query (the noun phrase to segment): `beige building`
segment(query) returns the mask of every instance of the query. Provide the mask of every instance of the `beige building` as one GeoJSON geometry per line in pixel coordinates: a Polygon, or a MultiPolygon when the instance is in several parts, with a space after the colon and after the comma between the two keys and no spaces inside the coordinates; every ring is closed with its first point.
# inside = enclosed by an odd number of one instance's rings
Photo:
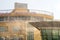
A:
{"type": "Polygon", "coordinates": [[[29,22],[40,22],[40,21],[50,21],[53,20],[53,16],[52,13],[49,12],[46,12],[46,11],[39,11],[37,10],[37,11],[36,10],[35,11],[34,10],[29,10],[29,9],[27,9],[27,4],[24,3],[15,3],[15,9],[12,10],[11,12],[8,13],[0,13],[0,40],[42,40],[41,38],[42,38],[40,35],[41,35],[40,31],[38,29],[30,24],[29,24],[29,22]],[[38,12],[37,12],[38,11],[38,12]]]}

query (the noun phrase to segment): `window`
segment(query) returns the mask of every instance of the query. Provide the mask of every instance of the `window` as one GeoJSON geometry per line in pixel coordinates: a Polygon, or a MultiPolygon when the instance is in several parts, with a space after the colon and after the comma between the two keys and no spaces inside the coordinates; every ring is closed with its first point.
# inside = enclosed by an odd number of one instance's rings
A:
{"type": "Polygon", "coordinates": [[[22,30],[19,26],[16,26],[12,27],[13,32],[18,32],[22,30]]]}
{"type": "Polygon", "coordinates": [[[3,39],[5,38],[0,36],[0,40],[5,40],[3,39]]]}
{"type": "Polygon", "coordinates": [[[50,40],[52,40],[52,30],[50,29],[47,30],[46,28],[47,39],[50,40]]]}
{"type": "Polygon", "coordinates": [[[7,27],[0,26],[0,32],[6,32],[8,30],[7,27]]]}
{"type": "Polygon", "coordinates": [[[42,29],[41,31],[42,35],[42,39],[45,40],[60,40],[60,29],[42,29]]]}
{"type": "Polygon", "coordinates": [[[28,40],[34,40],[34,33],[32,32],[28,32],[27,39],[28,40]]]}
{"type": "Polygon", "coordinates": [[[14,20],[15,17],[14,16],[10,16],[9,19],[10,21],[14,20]]]}
{"type": "Polygon", "coordinates": [[[19,19],[22,20],[30,20],[30,16],[19,16],[19,19]]]}
{"type": "Polygon", "coordinates": [[[0,21],[4,21],[4,17],[0,17],[0,21]]]}
{"type": "Polygon", "coordinates": [[[33,29],[35,28],[30,25],[28,25],[27,30],[27,40],[34,40],[34,30],[33,29]]]}
{"type": "Polygon", "coordinates": [[[0,17],[0,21],[4,21],[8,20],[8,17],[6,16],[4,17],[0,17]]]}
{"type": "Polygon", "coordinates": [[[32,16],[31,19],[33,21],[39,21],[37,22],[42,21],[44,20],[43,17],[37,16],[32,16]]]}
{"type": "Polygon", "coordinates": [[[8,16],[5,16],[4,19],[4,21],[7,21],[8,20],[8,16]]]}
{"type": "Polygon", "coordinates": [[[53,29],[52,32],[53,35],[58,35],[58,29],[53,29]]]}
{"type": "Polygon", "coordinates": [[[60,38],[60,29],[58,30],[59,32],[59,40],[60,38]]]}
{"type": "Polygon", "coordinates": [[[13,38],[9,40],[19,40],[19,38],[15,36],[16,37],[11,37],[13,38]]]}
{"type": "Polygon", "coordinates": [[[9,19],[10,21],[15,20],[30,20],[30,16],[13,16],[9,17],[9,19]]]}
{"type": "Polygon", "coordinates": [[[42,34],[42,38],[43,40],[47,40],[47,36],[46,31],[44,28],[41,32],[42,34]]]}

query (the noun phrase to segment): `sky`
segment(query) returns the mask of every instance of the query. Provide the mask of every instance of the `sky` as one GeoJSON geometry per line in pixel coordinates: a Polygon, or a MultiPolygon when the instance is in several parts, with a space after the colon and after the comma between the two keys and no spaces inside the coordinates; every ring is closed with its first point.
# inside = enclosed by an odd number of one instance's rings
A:
{"type": "Polygon", "coordinates": [[[14,9],[14,4],[15,2],[22,3],[27,3],[28,5],[28,9],[31,9],[42,10],[48,11],[53,13],[54,19],[60,20],[60,0],[0,0],[0,10],[1,10],[14,9]]]}

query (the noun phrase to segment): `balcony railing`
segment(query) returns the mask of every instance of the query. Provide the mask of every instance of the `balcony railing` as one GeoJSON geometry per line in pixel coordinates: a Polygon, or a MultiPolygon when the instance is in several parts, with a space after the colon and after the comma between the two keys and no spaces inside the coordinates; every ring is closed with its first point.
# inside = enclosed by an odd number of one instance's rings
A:
{"type": "MultiPolygon", "coordinates": [[[[28,12],[30,12],[38,14],[46,14],[52,16],[53,16],[53,13],[51,12],[46,11],[42,10],[38,10],[32,9],[27,9],[28,12]]],[[[15,9],[9,9],[5,10],[0,10],[0,13],[9,13],[13,11],[15,9]]],[[[22,9],[17,9],[20,10],[24,10],[22,9]]]]}
{"type": "Polygon", "coordinates": [[[8,9],[4,10],[0,10],[0,13],[9,13],[13,11],[13,9],[8,9]]]}
{"type": "Polygon", "coordinates": [[[46,11],[42,10],[38,10],[30,9],[29,12],[34,12],[38,14],[46,14],[52,16],[53,16],[53,13],[51,12],[46,11]]]}

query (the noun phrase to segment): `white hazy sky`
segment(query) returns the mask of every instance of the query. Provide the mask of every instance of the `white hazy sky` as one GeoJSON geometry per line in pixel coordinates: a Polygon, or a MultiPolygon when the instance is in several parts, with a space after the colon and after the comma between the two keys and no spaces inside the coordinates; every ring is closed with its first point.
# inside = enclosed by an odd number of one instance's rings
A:
{"type": "Polygon", "coordinates": [[[0,10],[10,9],[14,9],[14,3],[16,2],[23,3],[27,3],[28,4],[28,8],[31,9],[43,10],[51,12],[55,13],[54,14],[54,19],[59,19],[60,21],[60,0],[0,0],[0,10]]]}

